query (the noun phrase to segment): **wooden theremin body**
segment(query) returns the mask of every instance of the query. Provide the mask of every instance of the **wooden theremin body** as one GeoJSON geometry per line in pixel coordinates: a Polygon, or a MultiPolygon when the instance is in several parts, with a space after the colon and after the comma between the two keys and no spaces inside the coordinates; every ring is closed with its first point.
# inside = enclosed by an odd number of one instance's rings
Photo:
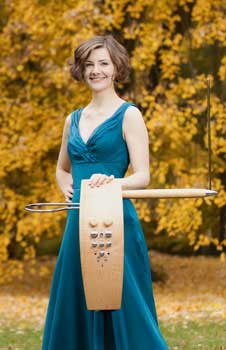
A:
{"type": "Polygon", "coordinates": [[[80,246],[80,254],[83,282],[87,306],[88,310],[106,310],[119,309],[121,306],[121,300],[123,280],[124,244],[124,232],[122,191],[119,182],[115,181],[96,187],[91,188],[88,184],[88,180],[82,180],[80,195],[79,230],[80,246]]]}

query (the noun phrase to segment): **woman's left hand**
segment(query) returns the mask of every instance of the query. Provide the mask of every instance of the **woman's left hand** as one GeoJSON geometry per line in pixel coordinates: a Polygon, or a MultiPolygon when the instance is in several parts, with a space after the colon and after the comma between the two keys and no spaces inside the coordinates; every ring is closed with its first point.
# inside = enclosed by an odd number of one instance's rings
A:
{"type": "Polygon", "coordinates": [[[114,175],[111,175],[109,176],[105,174],[93,174],[90,178],[90,180],[89,184],[91,187],[95,187],[95,186],[99,187],[101,185],[105,183],[109,183],[110,182],[114,179],[114,175]]]}

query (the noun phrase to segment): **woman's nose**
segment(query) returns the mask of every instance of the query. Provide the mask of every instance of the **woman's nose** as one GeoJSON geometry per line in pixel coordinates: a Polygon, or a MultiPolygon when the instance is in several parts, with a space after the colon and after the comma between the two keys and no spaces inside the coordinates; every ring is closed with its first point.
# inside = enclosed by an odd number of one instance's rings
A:
{"type": "Polygon", "coordinates": [[[99,73],[100,71],[99,66],[97,65],[93,65],[92,70],[93,73],[99,73]]]}

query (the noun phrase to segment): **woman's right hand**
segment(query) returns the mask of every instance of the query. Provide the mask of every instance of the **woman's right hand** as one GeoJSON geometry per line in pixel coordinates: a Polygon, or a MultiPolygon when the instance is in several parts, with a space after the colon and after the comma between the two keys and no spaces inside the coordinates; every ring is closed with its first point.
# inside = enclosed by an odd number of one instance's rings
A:
{"type": "Polygon", "coordinates": [[[73,192],[74,194],[73,184],[68,184],[70,185],[66,185],[63,191],[63,193],[65,198],[65,202],[72,202],[73,192]]]}

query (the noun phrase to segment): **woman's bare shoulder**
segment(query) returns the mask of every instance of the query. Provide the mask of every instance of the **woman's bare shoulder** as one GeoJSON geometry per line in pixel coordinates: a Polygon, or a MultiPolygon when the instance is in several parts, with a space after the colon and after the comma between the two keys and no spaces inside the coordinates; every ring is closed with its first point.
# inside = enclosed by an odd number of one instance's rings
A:
{"type": "Polygon", "coordinates": [[[129,122],[133,122],[134,120],[134,122],[138,121],[139,123],[139,120],[143,119],[143,118],[142,114],[140,110],[137,106],[132,105],[128,107],[125,112],[124,117],[125,122],[126,124],[129,120],[129,122]]]}
{"type": "Polygon", "coordinates": [[[65,124],[68,126],[66,127],[70,126],[71,123],[72,113],[71,113],[67,115],[65,119],[65,124]]]}
{"type": "Polygon", "coordinates": [[[72,116],[72,113],[68,114],[65,118],[64,125],[64,133],[67,137],[70,128],[72,116]]]}

